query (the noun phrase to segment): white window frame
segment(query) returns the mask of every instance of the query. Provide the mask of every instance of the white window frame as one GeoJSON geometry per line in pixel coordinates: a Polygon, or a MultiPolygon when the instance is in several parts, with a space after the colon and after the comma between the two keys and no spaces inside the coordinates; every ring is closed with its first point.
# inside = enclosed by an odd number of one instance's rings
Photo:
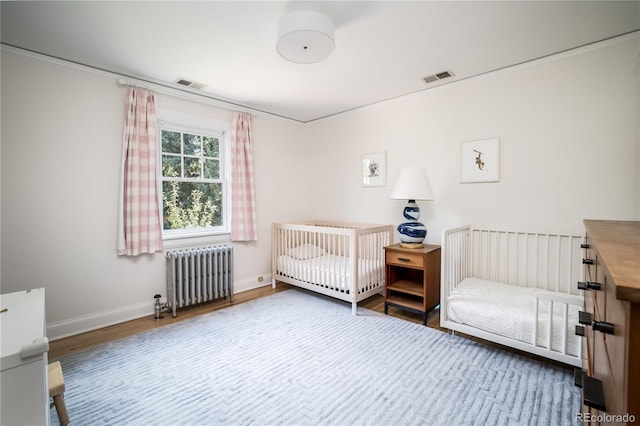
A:
{"type": "Polygon", "coordinates": [[[230,145],[231,124],[223,121],[191,115],[174,111],[158,109],[158,132],[157,137],[158,165],[157,169],[158,183],[158,202],[162,212],[163,201],[162,197],[163,193],[162,184],[163,180],[162,171],[162,130],[175,131],[215,137],[219,139],[220,145],[220,177],[222,184],[222,226],[211,228],[202,228],[167,230],[162,230],[164,248],[184,247],[196,245],[229,242],[231,238],[230,192],[231,188],[230,181],[231,152],[230,145]]]}

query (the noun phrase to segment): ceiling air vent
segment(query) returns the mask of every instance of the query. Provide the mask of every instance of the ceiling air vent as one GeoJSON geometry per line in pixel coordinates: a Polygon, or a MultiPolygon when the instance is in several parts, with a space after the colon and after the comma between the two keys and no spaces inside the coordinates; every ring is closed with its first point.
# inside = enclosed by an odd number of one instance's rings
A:
{"type": "Polygon", "coordinates": [[[177,84],[196,89],[201,89],[205,87],[207,85],[200,83],[196,82],[182,78],[178,78],[175,82],[177,84]]]}
{"type": "Polygon", "coordinates": [[[427,83],[431,83],[444,79],[451,77],[454,75],[451,71],[446,70],[446,71],[441,72],[431,75],[424,77],[423,80],[427,83]]]}

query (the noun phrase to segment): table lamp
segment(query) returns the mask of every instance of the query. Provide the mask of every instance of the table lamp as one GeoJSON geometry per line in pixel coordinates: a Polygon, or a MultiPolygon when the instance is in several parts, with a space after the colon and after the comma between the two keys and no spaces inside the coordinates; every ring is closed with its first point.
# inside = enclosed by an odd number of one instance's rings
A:
{"type": "Polygon", "coordinates": [[[390,199],[405,199],[409,201],[404,208],[403,215],[406,221],[398,225],[397,230],[401,247],[418,249],[424,247],[423,242],[427,234],[426,226],[418,221],[420,214],[420,209],[415,200],[433,200],[433,195],[425,168],[410,166],[402,168],[392,188],[390,195],[390,199]]]}

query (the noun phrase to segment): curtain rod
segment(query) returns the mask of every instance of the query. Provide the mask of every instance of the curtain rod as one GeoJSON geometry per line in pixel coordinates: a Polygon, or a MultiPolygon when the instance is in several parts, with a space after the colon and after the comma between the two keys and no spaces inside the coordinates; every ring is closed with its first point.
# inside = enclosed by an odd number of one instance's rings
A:
{"type": "MultiPolygon", "coordinates": [[[[175,91],[182,92],[189,95],[203,97],[215,103],[226,104],[224,105],[215,105],[222,108],[230,109],[230,105],[239,106],[231,102],[228,102],[217,99],[202,93],[198,93],[170,86],[160,83],[146,82],[160,88],[160,90],[138,84],[132,81],[126,80],[120,77],[115,80],[119,86],[126,86],[155,91],[172,96],[177,96],[184,99],[193,100],[189,97],[176,95],[175,91]]],[[[250,111],[243,107],[244,108],[233,108],[238,111],[250,114],[254,117],[256,116],[255,112],[250,111]]]]}

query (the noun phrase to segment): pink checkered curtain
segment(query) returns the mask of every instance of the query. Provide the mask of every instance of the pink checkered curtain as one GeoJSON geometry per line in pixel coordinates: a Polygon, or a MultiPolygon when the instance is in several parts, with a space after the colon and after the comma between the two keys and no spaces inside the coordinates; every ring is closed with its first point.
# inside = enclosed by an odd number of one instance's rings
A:
{"type": "Polygon", "coordinates": [[[144,253],[152,253],[163,249],[160,213],[157,190],[157,124],[155,99],[152,92],[131,87],[126,94],[126,111],[124,129],[118,228],[117,254],[134,256],[144,253]]]}
{"type": "Polygon", "coordinates": [[[252,115],[245,113],[235,113],[231,137],[231,160],[232,164],[231,175],[232,209],[231,220],[231,241],[257,241],[257,233],[255,199],[254,168],[252,133],[252,115]]]}

